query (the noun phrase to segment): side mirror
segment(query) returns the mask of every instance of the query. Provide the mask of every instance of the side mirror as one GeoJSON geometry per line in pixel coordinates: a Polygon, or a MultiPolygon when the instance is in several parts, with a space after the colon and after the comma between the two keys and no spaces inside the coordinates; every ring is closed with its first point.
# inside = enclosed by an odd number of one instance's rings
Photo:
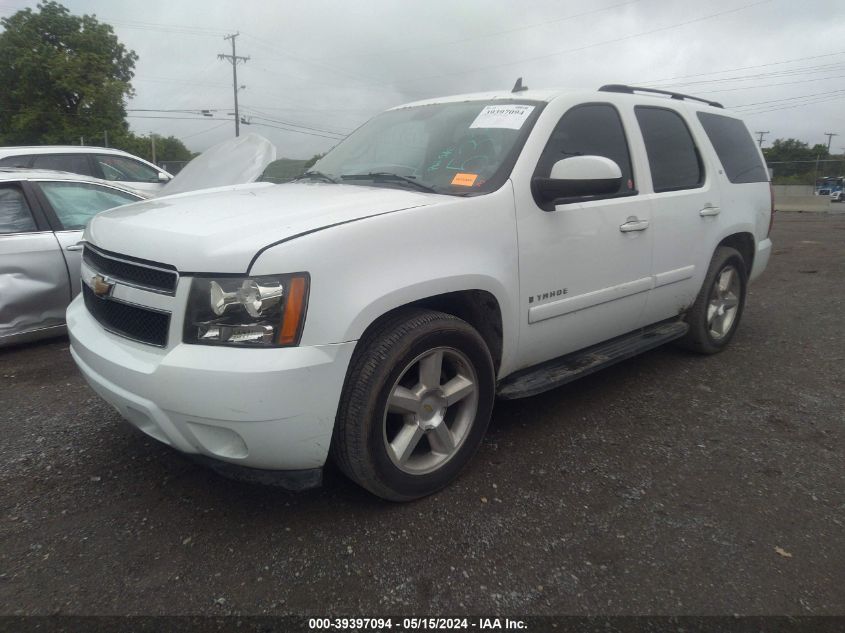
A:
{"type": "Polygon", "coordinates": [[[598,156],[575,156],[557,161],[552,167],[550,177],[546,178],[540,177],[534,178],[532,182],[535,195],[542,203],[548,204],[562,198],[605,195],[617,192],[621,186],[622,178],[621,169],[613,160],[598,156]]]}
{"type": "Polygon", "coordinates": [[[165,183],[169,181],[171,179],[169,175],[164,172],[159,172],[158,175],[158,181],[161,182],[165,183]]]}

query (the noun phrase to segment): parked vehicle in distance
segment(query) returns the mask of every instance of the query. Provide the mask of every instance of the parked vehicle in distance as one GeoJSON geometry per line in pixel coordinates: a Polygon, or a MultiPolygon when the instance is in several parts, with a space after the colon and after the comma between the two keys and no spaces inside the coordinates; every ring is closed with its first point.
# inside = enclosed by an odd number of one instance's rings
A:
{"type": "Polygon", "coordinates": [[[821,177],[816,179],[815,192],[814,190],[815,195],[826,196],[831,196],[837,192],[842,191],[844,185],[845,178],[841,177],[821,177]]]}
{"type": "Polygon", "coordinates": [[[70,301],[80,290],[79,272],[82,252],[81,239],[83,229],[93,215],[106,209],[144,199],[139,193],[113,184],[74,174],[53,171],[0,168],[0,346],[59,335],[65,332],[65,311],[70,301]]]}
{"type": "Polygon", "coordinates": [[[29,146],[27,147],[0,147],[0,167],[23,168],[64,171],[111,182],[119,186],[149,193],[155,193],[171,180],[172,175],[153,164],[126,152],[110,148],[79,146],[29,146]]]}
{"type": "Polygon", "coordinates": [[[385,500],[404,501],[430,494],[451,482],[479,447],[496,399],[532,396],[671,340],[707,355],[723,350],[738,329],[749,283],[765,270],[771,251],[772,197],[763,156],[741,119],[714,103],[678,94],[614,85],[589,93],[523,90],[519,82],[513,91],[455,96],[418,102],[387,110],[359,128],[295,181],[278,185],[261,183],[160,199],[102,213],[87,226],[82,268],[83,290],[67,310],[72,355],[90,385],[134,425],[157,440],[223,469],[299,488],[317,485],[329,454],[350,478],[385,500]]]}

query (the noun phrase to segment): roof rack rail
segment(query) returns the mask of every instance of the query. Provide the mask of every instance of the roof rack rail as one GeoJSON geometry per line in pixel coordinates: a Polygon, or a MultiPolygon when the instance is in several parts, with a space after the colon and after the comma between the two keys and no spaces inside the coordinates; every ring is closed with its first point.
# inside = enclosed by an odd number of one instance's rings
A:
{"type": "Polygon", "coordinates": [[[607,84],[598,89],[602,92],[611,92],[633,94],[636,92],[643,92],[660,94],[669,96],[673,99],[680,100],[693,100],[701,102],[714,107],[725,108],[722,104],[714,101],[679,93],[657,89],[631,86],[616,84],[607,84]]]}

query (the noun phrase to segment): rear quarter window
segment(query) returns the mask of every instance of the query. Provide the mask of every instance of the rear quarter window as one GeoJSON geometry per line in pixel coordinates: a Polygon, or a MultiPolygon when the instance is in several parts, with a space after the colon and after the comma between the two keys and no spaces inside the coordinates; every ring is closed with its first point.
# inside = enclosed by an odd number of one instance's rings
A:
{"type": "Polygon", "coordinates": [[[726,116],[704,112],[696,113],[712,145],[730,182],[736,184],[768,181],[768,175],[752,138],[745,125],[741,120],[726,116]]]}

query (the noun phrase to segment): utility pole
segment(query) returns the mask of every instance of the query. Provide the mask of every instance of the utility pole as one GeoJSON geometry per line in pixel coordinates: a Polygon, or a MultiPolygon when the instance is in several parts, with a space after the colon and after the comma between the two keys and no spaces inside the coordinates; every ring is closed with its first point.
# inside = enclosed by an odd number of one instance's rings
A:
{"type": "Polygon", "coordinates": [[[151,151],[152,163],[157,165],[156,158],[155,133],[150,132],[151,146],[151,151]]]}
{"type": "Polygon", "coordinates": [[[754,133],[759,135],[758,142],[759,147],[762,148],[762,146],[764,135],[766,135],[771,132],[767,131],[754,131],[756,132],[754,133]]]}
{"type": "Polygon", "coordinates": [[[237,138],[239,135],[240,121],[238,105],[238,93],[239,89],[237,77],[237,66],[239,62],[245,63],[250,57],[238,56],[236,53],[236,38],[240,35],[237,31],[235,34],[229,35],[224,37],[225,40],[230,40],[232,45],[232,54],[218,54],[218,59],[226,59],[232,64],[233,74],[234,106],[235,132],[237,138]]]}
{"type": "Polygon", "coordinates": [[[104,145],[107,149],[109,147],[108,138],[108,131],[106,130],[104,130],[104,145]]]}
{"type": "Polygon", "coordinates": [[[827,133],[827,132],[823,134],[828,137],[828,145],[827,143],[828,154],[830,153],[831,141],[833,136],[837,136],[840,134],[834,133],[827,133]]]}

